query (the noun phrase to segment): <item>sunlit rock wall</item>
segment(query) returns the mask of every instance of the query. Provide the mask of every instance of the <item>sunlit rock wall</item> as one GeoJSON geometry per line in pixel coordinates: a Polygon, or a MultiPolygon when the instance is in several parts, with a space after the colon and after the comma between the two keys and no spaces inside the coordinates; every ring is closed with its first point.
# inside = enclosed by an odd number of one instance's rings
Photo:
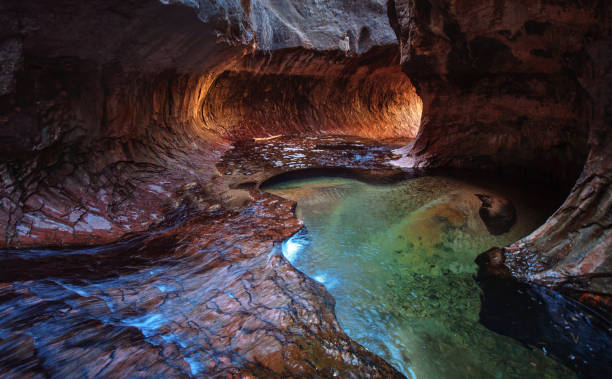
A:
{"type": "Polygon", "coordinates": [[[547,180],[568,189],[579,179],[563,207],[536,233],[509,249],[508,263],[522,278],[560,284],[572,276],[575,288],[606,288],[610,253],[610,52],[610,4],[603,0],[565,1],[448,1],[402,0],[388,1],[81,1],[71,0],[27,2],[10,0],[0,3],[0,158],[0,247],[104,243],[146,229],[186,206],[180,188],[202,188],[205,197],[225,191],[213,167],[218,156],[236,139],[291,133],[346,133],[372,137],[411,136],[422,125],[402,164],[420,167],[452,166],[486,169],[547,180]]]}
{"type": "Polygon", "coordinates": [[[282,134],[343,134],[376,138],[415,137],[420,125],[422,103],[410,81],[400,69],[396,44],[380,48],[376,48],[359,57],[346,57],[341,51],[323,54],[295,49],[276,52],[271,56],[263,54],[246,58],[243,64],[221,74],[211,86],[203,104],[204,125],[211,125],[227,138],[232,140],[282,134]]]}
{"type": "Polygon", "coordinates": [[[378,137],[415,135],[419,120],[420,101],[408,79],[399,70],[395,35],[389,24],[385,2],[255,1],[80,1],[72,0],[25,2],[13,0],[0,3],[0,46],[2,65],[0,72],[0,247],[89,244],[104,243],[151,227],[185,207],[182,188],[199,188],[203,192],[197,196],[217,196],[226,190],[213,165],[234,139],[294,132],[356,134],[378,137]],[[268,93],[262,94],[261,82],[269,83],[268,93]]]}

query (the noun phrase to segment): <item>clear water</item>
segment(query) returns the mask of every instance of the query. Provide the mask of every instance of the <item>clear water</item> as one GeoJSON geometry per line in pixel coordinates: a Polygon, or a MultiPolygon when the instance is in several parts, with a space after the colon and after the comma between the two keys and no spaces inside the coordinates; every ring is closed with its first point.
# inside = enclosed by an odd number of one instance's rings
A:
{"type": "Polygon", "coordinates": [[[304,221],[306,228],[283,244],[283,253],[292,264],[315,280],[321,282],[336,299],[336,316],[347,334],[373,352],[380,355],[410,378],[562,378],[575,377],[573,373],[544,352],[488,330],[479,323],[480,290],[473,278],[477,268],[474,262],[475,256],[493,246],[505,246],[528,234],[544,222],[552,210],[540,196],[535,199],[507,186],[480,186],[449,177],[431,176],[417,178],[390,185],[372,185],[349,179],[324,177],[290,181],[267,187],[266,191],[298,202],[297,216],[304,221]],[[488,233],[478,214],[481,203],[475,193],[502,194],[513,202],[517,212],[517,222],[508,233],[496,237],[488,233]]]}

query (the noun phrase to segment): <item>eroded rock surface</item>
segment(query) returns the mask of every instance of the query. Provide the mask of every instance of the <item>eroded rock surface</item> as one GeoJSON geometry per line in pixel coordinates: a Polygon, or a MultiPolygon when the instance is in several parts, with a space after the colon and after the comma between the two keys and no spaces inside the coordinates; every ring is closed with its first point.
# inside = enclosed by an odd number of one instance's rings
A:
{"type": "Polygon", "coordinates": [[[338,51],[320,52],[297,49],[285,49],[271,54],[259,52],[244,58],[243,62],[220,75],[211,86],[202,105],[204,122],[219,131],[223,136],[232,140],[282,134],[316,135],[321,134],[350,135],[381,139],[386,138],[413,137],[417,134],[421,119],[422,103],[409,79],[401,70],[397,45],[387,45],[373,48],[363,55],[352,57],[338,51]]]}
{"type": "MultiPolygon", "coordinates": [[[[237,161],[250,162],[251,176],[237,170],[225,174],[228,183],[240,184],[246,176],[255,182],[252,190],[238,189],[231,190],[249,198],[248,203],[231,208],[231,201],[207,197],[207,192],[196,187],[186,189],[184,202],[193,204],[153,233],[115,244],[76,250],[13,250],[1,252],[0,327],[4,332],[0,340],[0,375],[66,377],[78,372],[86,376],[122,376],[207,377],[213,376],[296,377],[403,377],[394,368],[353,341],[342,332],[334,314],[334,300],[324,287],[298,271],[281,254],[280,243],[304,226],[294,215],[295,203],[255,189],[268,176],[289,170],[294,162],[287,149],[295,154],[303,140],[285,138],[275,144],[282,150],[272,159],[248,160],[254,154],[266,154],[266,144],[251,143],[226,154],[218,168],[225,170],[237,161]],[[270,164],[284,158],[283,165],[270,164]]],[[[298,157],[306,168],[337,161],[344,162],[349,147],[371,157],[353,165],[354,175],[367,177],[367,170],[383,166],[390,156],[392,147],[365,140],[332,137],[318,141],[330,150],[329,156],[315,153],[298,157]]],[[[393,179],[398,170],[387,170],[386,177],[393,179]]]]}
{"type": "Polygon", "coordinates": [[[409,177],[410,173],[389,166],[387,162],[393,157],[392,149],[404,140],[381,142],[359,137],[330,136],[318,137],[282,136],[269,140],[239,143],[225,153],[217,166],[225,181],[231,188],[255,188],[269,179],[284,178],[289,175],[307,176],[310,171],[315,175],[319,172],[330,173],[364,179],[374,182],[380,181],[399,180],[409,177]]]}
{"type": "Polygon", "coordinates": [[[420,107],[414,88],[399,70],[394,33],[390,27],[383,2],[351,3],[287,2],[247,1],[63,1],[35,2],[7,1],[0,4],[0,49],[2,53],[0,77],[0,247],[79,246],[126,240],[117,244],[67,250],[2,250],[0,375],[44,377],[89,376],[228,376],[259,377],[402,376],[389,365],[348,338],[340,329],[333,313],[334,301],[321,285],[293,270],[274,246],[302,227],[292,212],[292,203],[235,186],[215,166],[233,142],[287,132],[358,134],[373,137],[415,135],[420,107]],[[309,89],[320,88],[320,96],[335,97],[328,105],[321,98],[302,99],[309,89]],[[278,122],[264,124],[266,101],[276,105],[270,117],[278,122]],[[273,93],[257,91],[270,77],[276,80],[273,93]],[[299,124],[309,120],[299,109],[303,106],[315,115],[305,131],[299,124]],[[221,108],[238,94],[242,100],[229,104],[239,112],[221,108]],[[378,122],[375,131],[366,129],[367,122],[378,122]],[[397,79],[387,85],[381,79],[388,75],[397,79]],[[334,115],[338,107],[345,107],[342,116],[334,115]],[[335,13],[333,25],[326,18],[335,13]]]}
{"type": "Polygon", "coordinates": [[[382,137],[415,136],[420,119],[420,100],[408,78],[400,72],[395,35],[389,24],[384,2],[344,3],[249,1],[117,1],[103,2],[64,0],[57,2],[26,3],[8,0],[0,6],[2,26],[0,32],[3,67],[1,75],[0,163],[0,247],[63,246],[106,243],[154,227],[183,206],[174,195],[190,185],[217,187],[209,195],[220,197],[229,189],[214,183],[215,163],[232,141],[284,133],[332,133],[382,137]]]}
{"type": "Polygon", "coordinates": [[[404,71],[411,79],[423,101],[423,125],[414,143],[403,150],[404,156],[397,164],[412,167],[441,166],[488,168],[507,173],[517,173],[556,182],[562,188],[573,187],[567,201],[540,229],[507,249],[507,264],[518,278],[553,285],[567,285],[573,288],[611,294],[610,273],[612,269],[612,229],[610,224],[612,165],[610,104],[611,42],[610,24],[612,8],[606,1],[537,1],[528,3],[510,0],[489,2],[394,0],[390,14],[399,37],[404,71]]]}
{"type": "MultiPolygon", "coordinates": [[[[612,161],[610,47],[611,6],[608,1],[456,1],[438,0],[305,1],[69,0],[29,2],[6,0],[0,8],[0,247],[73,246],[107,243],[149,230],[163,230],[132,244],[75,252],[3,251],[2,324],[12,332],[1,334],[4,357],[20,357],[2,364],[4,373],[65,376],[66,370],[87,374],[160,373],[170,376],[248,373],[263,376],[283,375],[293,371],[307,375],[359,374],[394,376],[394,370],[353,343],[339,331],[331,312],[331,299],[321,287],[292,270],[278,255],[266,256],[274,244],[298,228],[284,203],[249,191],[248,173],[231,166],[230,151],[217,172],[216,164],[233,142],[282,134],[353,134],[370,138],[415,137],[399,164],[412,167],[453,166],[495,170],[555,181],[572,191],[563,206],[536,232],[504,250],[504,264],[520,279],[610,295],[612,258],[611,195],[612,161]],[[274,222],[263,216],[279,203],[287,217],[274,222]],[[231,337],[246,321],[243,336],[231,337]],[[100,350],[82,348],[95,340],[100,350]],[[163,313],[172,309],[189,309],[184,313],[163,313]],[[74,356],[91,363],[82,368],[74,356]],[[240,234],[229,239],[224,229],[240,234]],[[186,276],[186,283],[169,278],[186,276]]],[[[338,162],[368,166],[354,145],[338,147],[338,162]]],[[[282,163],[290,170],[303,162],[297,154],[282,163]]],[[[270,176],[284,169],[263,167],[270,176]]],[[[391,156],[387,148],[377,156],[391,156]]]]}

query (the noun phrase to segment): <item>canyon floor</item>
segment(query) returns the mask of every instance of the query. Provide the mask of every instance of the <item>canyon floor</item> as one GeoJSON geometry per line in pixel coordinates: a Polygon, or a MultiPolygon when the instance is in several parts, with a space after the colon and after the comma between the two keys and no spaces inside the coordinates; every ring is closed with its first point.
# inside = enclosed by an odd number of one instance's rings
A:
{"type": "MultiPolygon", "coordinates": [[[[191,204],[151,231],[109,245],[67,249],[4,250],[1,257],[0,316],[0,371],[4,377],[60,377],[78,374],[87,377],[147,376],[166,377],[214,376],[237,377],[321,377],[340,376],[403,377],[400,372],[347,336],[338,323],[334,309],[335,300],[324,286],[296,269],[282,254],[281,243],[303,228],[303,222],[295,216],[295,202],[261,191],[258,186],[288,179],[329,174],[375,183],[392,183],[425,174],[393,167],[388,162],[398,157],[392,151],[404,141],[379,142],[357,137],[300,137],[281,136],[265,140],[244,142],[227,151],[218,163],[216,185],[227,189],[218,193],[214,187],[190,191],[191,204]]],[[[554,328],[578,315],[581,322],[570,325],[584,340],[572,347],[564,340],[559,353],[584,358],[588,368],[579,360],[573,368],[582,373],[605,370],[589,360],[608,346],[610,329],[604,318],[569,298],[548,297],[538,296],[542,308],[533,317],[539,317],[540,340],[519,338],[530,345],[560,343],[554,328]],[[606,340],[584,325],[596,325],[606,340]],[[561,315],[551,314],[551,309],[566,309],[561,315]]],[[[499,303],[499,287],[484,285],[487,310],[480,315],[500,332],[516,337],[516,330],[508,332],[507,325],[530,323],[516,310],[529,305],[524,298],[517,300],[510,316],[500,315],[507,303],[499,303]]],[[[502,296],[514,298],[517,292],[511,290],[502,296]]]]}

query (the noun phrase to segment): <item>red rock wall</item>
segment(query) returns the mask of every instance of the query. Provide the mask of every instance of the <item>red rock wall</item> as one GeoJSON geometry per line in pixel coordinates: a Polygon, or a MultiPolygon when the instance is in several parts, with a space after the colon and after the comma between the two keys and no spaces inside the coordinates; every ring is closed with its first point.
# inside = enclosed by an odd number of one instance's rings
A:
{"type": "MultiPolygon", "coordinates": [[[[66,102],[61,105],[50,99],[48,111],[35,115],[35,120],[28,119],[27,127],[43,128],[39,135],[34,131],[29,135],[40,140],[36,146],[22,147],[25,151],[11,152],[10,157],[0,165],[0,171],[3,185],[0,189],[0,221],[3,226],[1,246],[15,247],[49,245],[95,244],[111,241],[126,234],[143,230],[161,221],[170,213],[182,205],[174,196],[182,186],[209,181],[214,173],[214,163],[227,146],[220,138],[203,129],[193,110],[198,91],[206,82],[202,79],[187,75],[170,74],[166,76],[151,78],[149,83],[122,81],[119,87],[95,88],[79,100],[80,90],[72,88],[65,90],[66,102]],[[90,108],[83,107],[82,102],[93,101],[90,108]],[[99,96],[99,103],[95,103],[90,96],[99,96]]],[[[21,114],[31,117],[25,110],[10,118],[7,124],[18,125],[21,114]]],[[[31,86],[47,85],[36,80],[31,86]]],[[[92,85],[91,77],[81,83],[92,85]]]]}
{"type": "MultiPolygon", "coordinates": [[[[410,82],[400,70],[396,45],[374,48],[362,56],[342,50],[320,52],[299,47],[271,52],[256,52],[243,8],[211,9],[203,2],[197,10],[180,4],[166,6],[156,1],[113,1],[104,3],[64,0],[60,3],[7,1],[0,6],[4,23],[0,37],[5,65],[1,74],[0,129],[0,247],[100,244],[150,228],[183,208],[182,187],[207,187],[202,196],[217,196],[227,188],[211,179],[217,175],[214,164],[232,140],[277,134],[308,133],[353,134],[378,138],[415,135],[420,119],[420,100],[410,82]]],[[[334,40],[316,33],[306,42],[324,47],[334,40]]],[[[373,31],[370,45],[378,40],[387,41],[386,31],[373,31]]]]}
{"type": "Polygon", "coordinates": [[[507,265],[519,278],[551,284],[566,284],[575,288],[610,293],[612,237],[610,222],[611,209],[610,192],[612,151],[610,143],[610,34],[611,6],[607,1],[452,1],[394,0],[390,14],[400,40],[404,72],[411,78],[423,100],[423,126],[403,163],[416,166],[447,166],[484,168],[535,175],[542,178],[551,178],[561,186],[569,188],[579,176],[565,204],[536,232],[510,247],[506,252],[507,265]]]}
{"type": "MultiPolygon", "coordinates": [[[[341,133],[381,138],[413,135],[422,98],[423,124],[406,160],[412,166],[447,166],[479,168],[524,174],[554,181],[568,188],[580,177],[564,206],[536,233],[507,250],[508,264],[520,277],[550,283],[567,282],[568,277],[577,278],[576,288],[592,288],[591,273],[598,273],[595,282],[604,283],[610,264],[610,111],[610,7],[607,1],[454,1],[397,0],[389,2],[388,18],[398,35],[402,77],[387,33],[388,25],[370,23],[384,11],[376,7],[352,8],[345,37],[334,35],[345,26],[336,19],[321,33],[320,23],[300,19],[298,11],[290,21],[269,18],[273,9],[251,9],[249,4],[199,2],[199,7],[148,1],[77,2],[23,2],[14,0],[1,3],[0,55],[3,63],[0,72],[0,223],[0,247],[104,243],[150,227],[182,207],[181,188],[204,182],[207,196],[223,190],[223,184],[215,184],[214,162],[231,140],[276,134],[301,133],[341,133]],[[277,49],[259,52],[256,47],[277,49]],[[368,36],[359,44],[355,37],[368,36]]],[[[322,14],[331,14],[336,3],[329,2],[322,14]]]]}
{"type": "MultiPolygon", "coordinates": [[[[209,376],[286,377],[341,376],[402,377],[393,367],[344,335],[333,313],[334,301],[322,286],[297,271],[283,258],[275,245],[302,227],[293,214],[294,204],[259,193],[254,200],[247,191],[232,190],[253,202],[249,211],[231,212],[232,194],[216,171],[215,163],[234,137],[269,133],[268,129],[241,129],[229,135],[218,125],[231,115],[219,114],[214,121],[202,106],[207,98],[222,103],[231,100],[209,90],[223,72],[248,70],[235,63],[254,47],[243,15],[249,1],[165,1],[144,0],[98,1],[68,0],[27,2],[7,0],[0,3],[0,235],[0,249],[56,245],[89,245],[109,242],[145,230],[166,218],[163,227],[125,243],[90,250],[84,255],[60,250],[32,256],[36,261],[22,262],[20,252],[6,253],[0,290],[11,311],[2,328],[12,330],[0,338],[0,375],[66,377],[77,370],[98,376],[209,376]],[[59,282],[79,279],[114,282],[103,290],[118,296],[119,308],[59,282]],[[66,296],[48,301],[45,294],[30,291],[41,281],[50,282],[66,296]],[[176,293],[152,282],[153,271],[172,280],[181,288],[176,293]],[[145,275],[131,284],[116,279],[129,272],[145,275]],[[58,316],[58,304],[65,300],[72,312],[69,317],[58,316]],[[156,325],[154,337],[144,325],[162,319],[170,327],[156,325]],[[170,297],[186,300],[182,305],[165,304],[170,297]],[[52,326],[36,322],[41,318],[54,321],[52,326]],[[16,309],[14,301],[34,306],[16,309]],[[162,308],[169,308],[169,315],[161,316],[162,308]],[[194,286],[182,284],[183,277],[194,286]]],[[[279,83],[278,90],[290,91],[292,82],[312,83],[297,72],[284,72],[291,80],[279,83]]],[[[323,67],[346,67],[344,52],[338,64],[321,59],[323,67]]]]}
{"type": "Polygon", "coordinates": [[[193,10],[183,6],[166,6],[156,1],[141,1],[84,2],[68,0],[59,3],[7,1],[1,4],[2,28],[0,32],[4,59],[16,64],[3,66],[0,117],[0,247],[88,244],[109,242],[129,233],[143,230],[163,219],[164,215],[181,206],[174,194],[181,186],[210,180],[214,163],[226,145],[202,127],[197,106],[209,80],[205,74],[214,67],[241,53],[241,49],[218,46],[212,28],[198,20],[193,10]]]}
{"type": "Polygon", "coordinates": [[[422,103],[410,81],[400,70],[397,45],[372,49],[362,56],[351,57],[339,52],[319,53],[297,49],[275,52],[270,55],[260,53],[245,58],[239,65],[219,76],[212,85],[203,104],[203,113],[205,124],[221,130],[222,135],[230,139],[238,139],[283,134],[343,134],[375,138],[414,137],[420,125],[422,103]]]}

